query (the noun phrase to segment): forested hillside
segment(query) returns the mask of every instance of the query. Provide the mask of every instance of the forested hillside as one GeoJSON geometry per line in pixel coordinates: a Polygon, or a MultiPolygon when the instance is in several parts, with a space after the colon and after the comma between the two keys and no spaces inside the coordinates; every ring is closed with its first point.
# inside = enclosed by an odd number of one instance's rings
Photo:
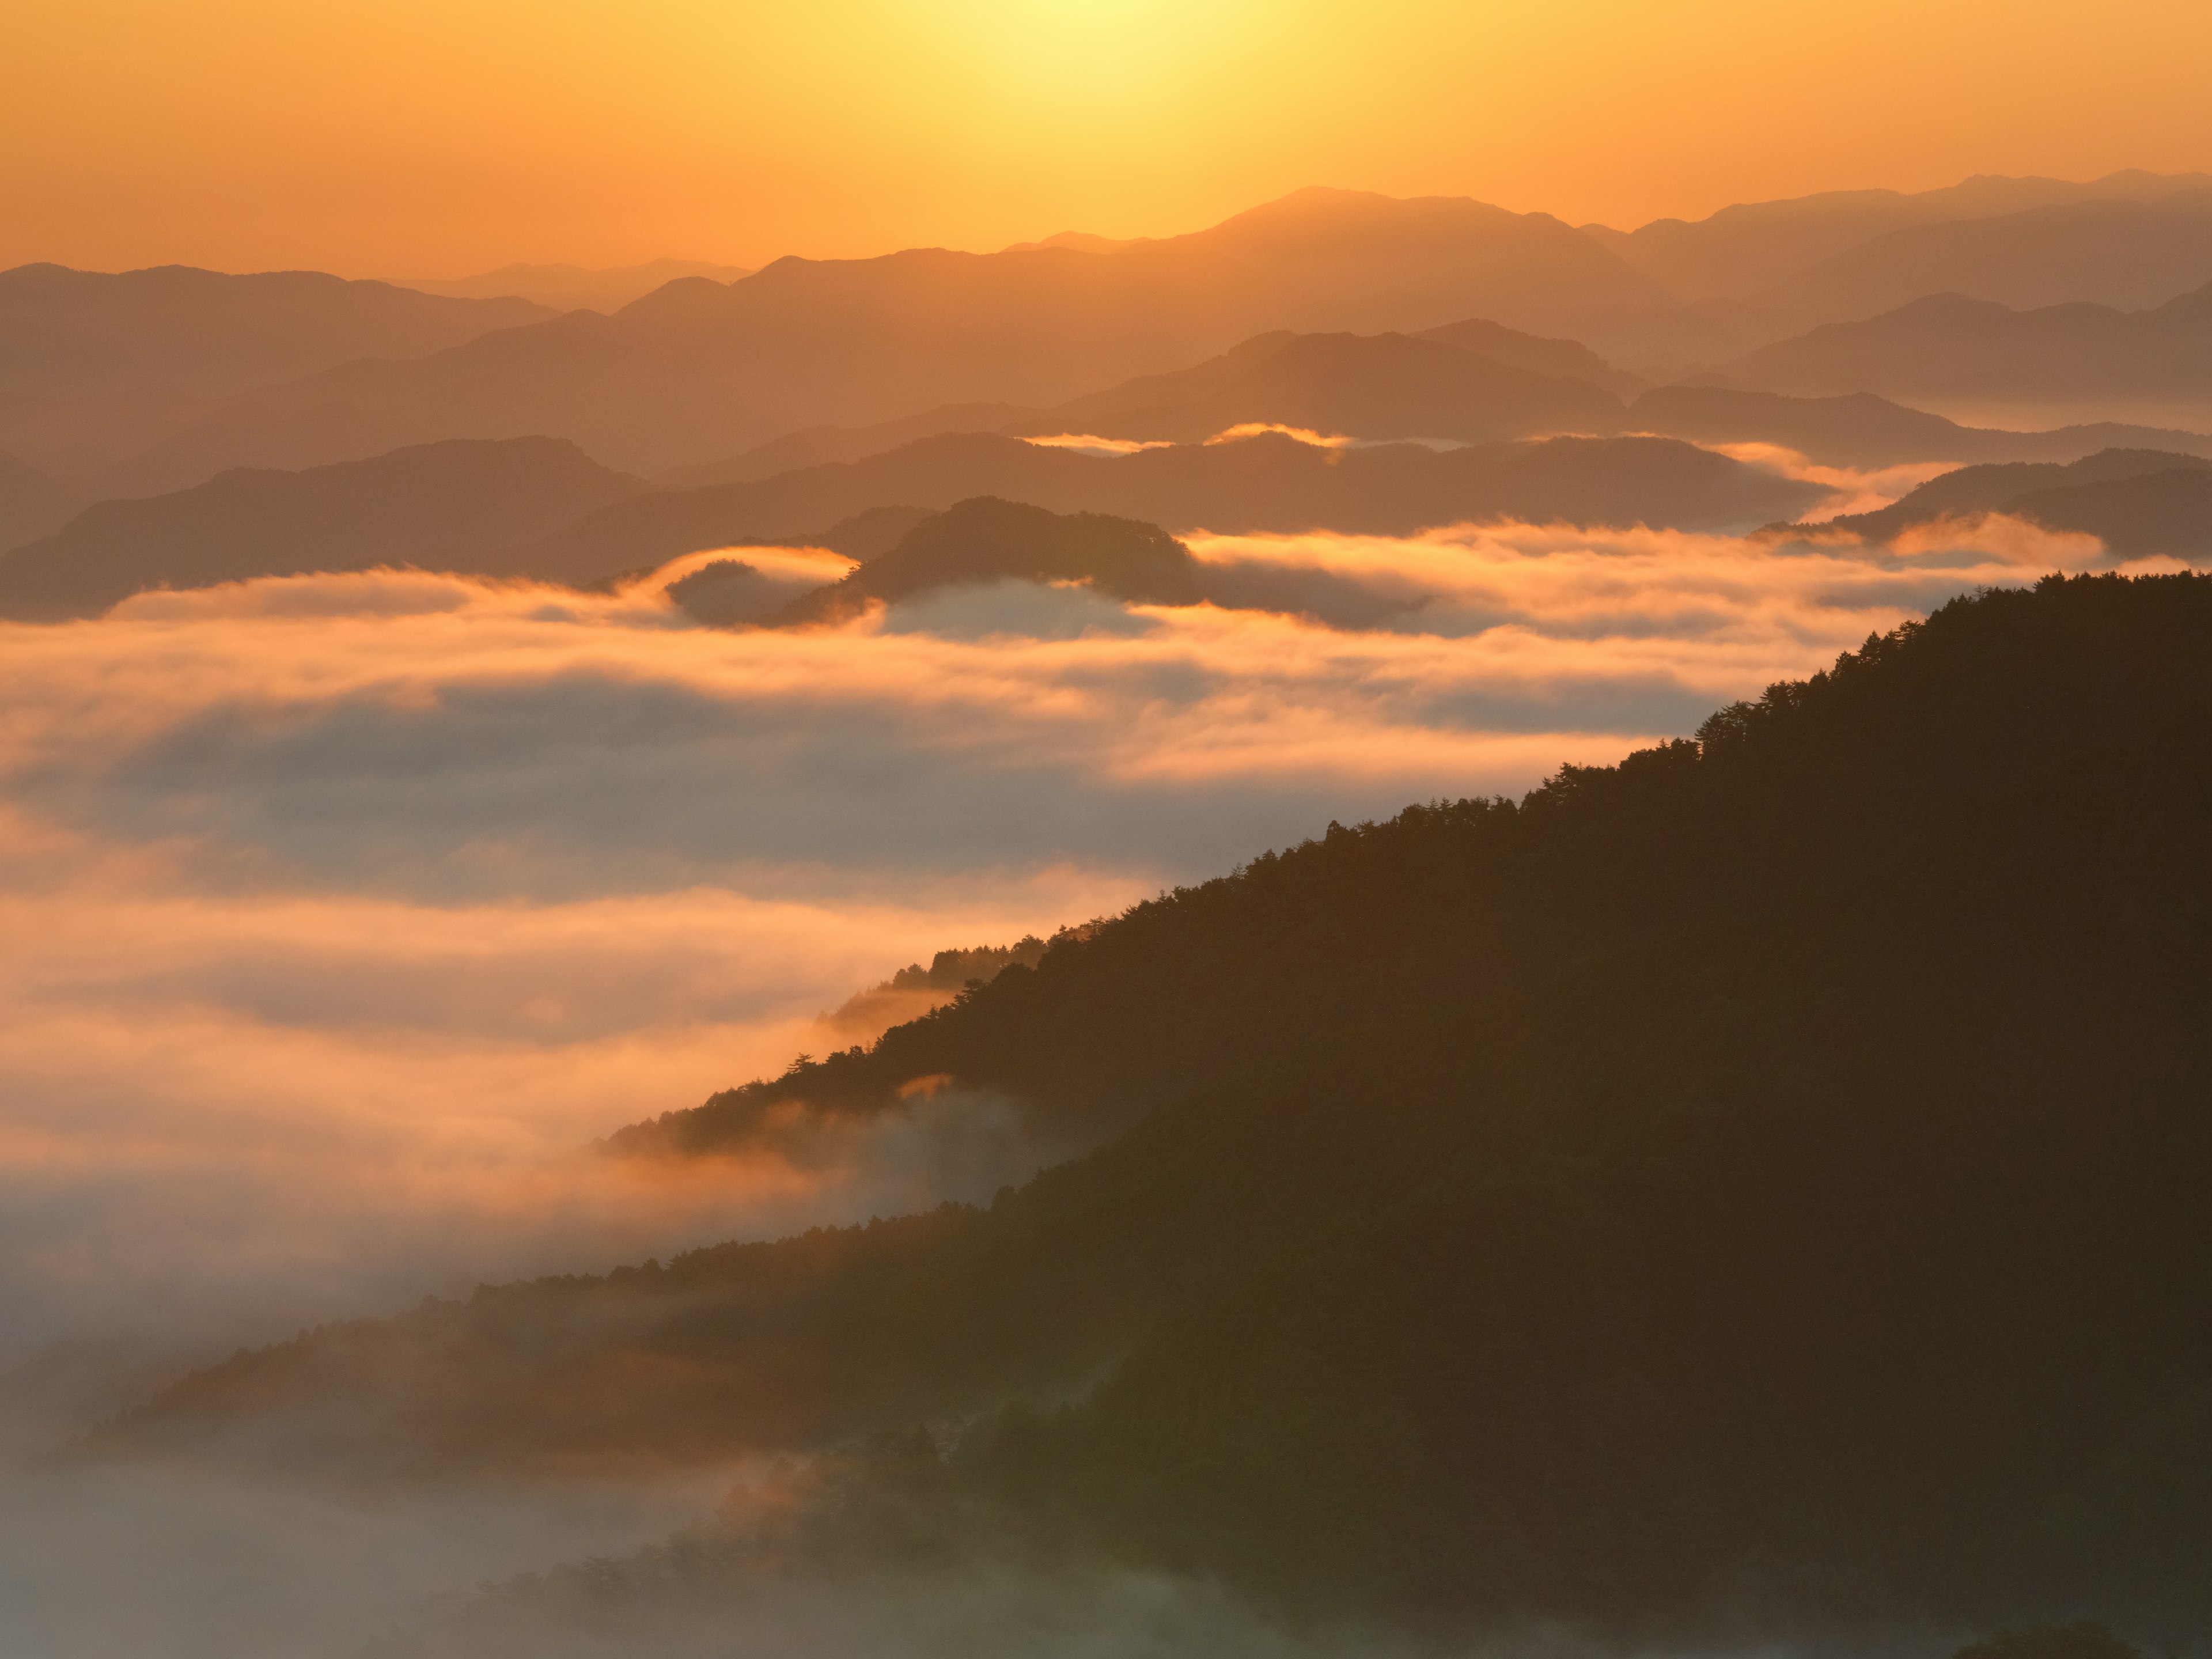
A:
{"type": "Polygon", "coordinates": [[[2201,845],[2212,793],[2212,578],[2065,578],[1962,600],[1613,769],[1568,769],[1524,799],[1441,802],[1306,843],[1075,933],[875,1045],[617,1139],[673,1153],[741,1142],[767,1101],[898,1110],[896,1085],[928,1073],[1127,1132],[992,1204],[479,1293],[386,1321],[329,1328],[194,1376],[106,1431],[108,1446],[249,1444],[380,1468],[541,1468],[830,1444],[930,1421],[934,1440],[863,1475],[823,1524],[860,1549],[883,1504],[939,1545],[1075,1550],[1227,1577],[1279,1600],[1433,1619],[1556,1618],[1666,1636],[1915,1618],[1984,1623],[2092,1613],[2181,1644],[2212,1632],[2212,1334],[2200,1316],[2212,1291],[2211,915],[2201,845]]]}

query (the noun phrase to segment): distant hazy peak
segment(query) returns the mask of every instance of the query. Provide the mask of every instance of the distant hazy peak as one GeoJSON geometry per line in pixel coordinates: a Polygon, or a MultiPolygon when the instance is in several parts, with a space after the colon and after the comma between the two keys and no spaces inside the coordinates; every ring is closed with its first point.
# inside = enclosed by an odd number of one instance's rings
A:
{"type": "Polygon", "coordinates": [[[1063,250],[1096,253],[1111,253],[1150,240],[1144,238],[1115,239],[1078,231],[1065,231],[1037,240],[1015,243],[1000,251],[1011,253],[1054,250],[1063,250]]]}

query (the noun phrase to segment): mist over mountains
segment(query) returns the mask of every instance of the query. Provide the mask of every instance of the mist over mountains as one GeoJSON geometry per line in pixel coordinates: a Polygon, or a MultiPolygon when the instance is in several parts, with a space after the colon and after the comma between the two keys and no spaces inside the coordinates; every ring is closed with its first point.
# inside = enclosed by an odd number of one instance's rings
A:
{"type": "Polygon", "coordinates": [[[2166,1298],[2202,1275],[2204,1042],[2185,1011],[2208,970],[2190,827],[2202,810],[2205,578],[2062,580],[1960,603],[1616,769],[1570,769],[1525,800],[1444,802],[1323,837],[1077,932],[884,1040],[618,1136],[623,1152],[687,1158],[793,1131],[793,1111],[896,1115],[957,1091],[1006,1091],[1093,1125],[1107,1146],[992,1202],[583,1277],[516,1284],[300,1337],[199,1374],[105,1431],[106,1448],[210,1444],[327,1465],[510,1467],[805,1448],[891,1431],[820,1524],[833,1555],[873,1561],[894,1514],[954,1547],[1198,1567],[1294,1606],[1425,1610],[1454,1624],[1554,1616],[1637,1636],[1727,1629],[1749,1601],[1762,1626],[2073,1618],[2093,1607],[2186,1642],[2208,1616],[2200,1586],[2163,1565],[2203,1531],[2201,1417],[2212,1358],[2166,1298]]]}
{"type": "Polygon", "coordinates": [[[718,264],[521,265],[405,284],[293,271],[0,271],[0,1424],[31,1482],[0,1496],[0,1643],[55,1659],[521,1659],[1061,1651],[1265,1656],[1944,1652],[1994,1630],[1984,1659],[2187,1658],[2212,1643],[2212,1369],[2208,910],[2200,836],[2212,785],[2212,174],[2134,172],[1756,202],[1624,232],[1462,198],[1304,189],[1189,234],[718,264]]]}

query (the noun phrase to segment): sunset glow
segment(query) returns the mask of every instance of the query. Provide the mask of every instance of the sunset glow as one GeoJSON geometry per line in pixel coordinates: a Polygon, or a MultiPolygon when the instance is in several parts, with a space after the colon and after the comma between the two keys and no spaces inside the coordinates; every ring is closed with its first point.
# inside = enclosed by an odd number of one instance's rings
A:
{"type": "Polygon", "coordinates": [[[756,265],[783,254],[848,258],[915,244],[986,249],[1073,228],[1118,237],[1178,234],[1306,184],[1455,195],[1618,226],[1816,189],[1933,187],[1984,170],[2086,178],[2130,166],[2173,172],[2206,165],[2197,71],[2212,55],[2212,20],[2186,0],[2132,0],[2113,8],[1993,3],[1776,5],[1735,0],[1659,7],[1591,0],[1547,7],[1395,0],[1358,9],[1303,0],[1172,5],[1151,0],[834,0],[800,8],[696,3],[289,4],[287,0],[27,0],[12,9],[0,70],[0,265],[43,258],[98,269],[181,260],[231,270],[309,266],[356,276],[448,276],[524,259],[615,265],[672,254],[756,265]]]}

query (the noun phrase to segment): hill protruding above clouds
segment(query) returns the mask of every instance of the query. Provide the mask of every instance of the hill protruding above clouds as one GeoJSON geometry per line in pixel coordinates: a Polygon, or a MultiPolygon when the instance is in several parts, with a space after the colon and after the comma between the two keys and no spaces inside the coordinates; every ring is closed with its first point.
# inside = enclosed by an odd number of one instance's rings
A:
{"type": "Polygon", "coordinates": [[[316,271],[289,271],[234,275],[177,265],[111,274],[33,264],[0,272],[0,406],[37,398],[78,398],[153,387],[205,395],[234,393],[368,357],[416,358],[460,344],[491,331],[545,320],[551,310],[521,299],[448,299],[374,281],[349,281],[316,271]]]}
{"type": "Polygon", "coordinates": [[[2092,398],[2125,398],[2206,404],[2212,398],[2212,282],[2154,307],[2131,312],[2080,302],[2026,311],[1954,295],[1936,295],[1863,321],[1829,325],[1757,350],[1703,377],[1710,384],[1816,397],[1864,391],[1901,398],[2043,404],[2092,398]]]}
{"type": "Polygon", "coordinates": [[[1401,200],[1351,191],[1304,191],[1196,233],[1098,253],[1060,246],[983,255],[921,248],[866,260],[782,259],[732,285],[694,279],[672,283],[608,318],[580,313],[408,363],[361,364],[289,388],[290,400],[351,403],[453,435],[495,436],[551,431],[625,466],[652,471],[703,462],[810,424],[871,424],[944,403],[998,402],[1044,407],[1131,375],[1202,359],[1265,330],[1379,331],[1431,327],[1441,319],[1479,315],[1547,333],[1572,332],[1580,320],[1664,305],[1657,289],[1588,239],[1546,214],[1519,215],[1458,198],[1401,200]]]}
{"type": "MultiPolygon", "coordinates": [[[[2199,1015],[2212,970],[2200,828],[2212,808],[2212,577],[2064,578],[1964,599],[1615,768],[1569,768],[1524,799],[1441,802],[1323,836],[1079,930],[881,1040],[617,1137],[632,1154],[732,1151],[816,1114],[909,1115],[961,1089],[1115,1138],[992,1203],[428,1302],[398,1318],[330,1326],[195,1375],[108,1428],[97,1445],[377,1469],[570,1469],[819,1449],[895,1431],[908,1455],[860,1463],[820,1517],[823,1548],[866,1552],[871,1516],[897,1518],[879,1537],[1191,1571],[1291,1605],[1462,1630],[1531,1622],[1676,1644],[1740,1638],[1749,1604],[1765,1638],[2108,1617],[2180,1651],[2212,1632],[2212,1334],[2194,1314],[2212,1297],[2212,1035],[2199,1015]]],[[[700,1537],[684,1583],[698,1594],[721,1543],[700,1537]]]]}
{"type": "Polygon", "coordinates": [[[787,625],[832,623],[859,615],[872,605],[910,598],[933,589],[1006,580],[1085,583],[1113,598],[1139,604],[1182,605],[1196,604],[1203,595],[1203,573],[1187,548],[1155,526],[1097,514],[1056,514],[1042,508],[987,496],[963,501],[917,525],[891,550],[856,567],[844,579],[792,601],[778,620],[787,625]]]}
{"type": "Polygon", "coordinates": [[[611,313],[677,279],[702,278],[725,284],[751,274],[750,269],[703,261],[662,258],[632,266],[612,268],[586,268],[570,264],[516,264],[472,276],[451,279],[390,279],[398,286],[455,298],[519,297],[556,312],[586,309],[611,313]]]}
{"type": "Polygon", "coordinates": [[[528,438],[486,441],[450,441],[298,472],[235,471],[180,493],[136,501],[109,501],[87,508],[53,535],[0,555],[0,617],[48,622],[98,615],[131,593],[158,586],[198,587],[261,576],[402,565],[519,576],[534,572],[490,557],[518,535],[550,529],[646,488],[641,481],[611,471],[562,440],[528,438]]]}
{"type": "Polygon", "coordinates": [[[1911,194],[1886,190],[1830,191],[1802,198],[1729,206],[1698,222],[1659,219],[1628,234],[1593,224],[1585,232],[1682,301],[1726,299],[1749,301],[1829,259],[1876,240],[1912,228],[1990,219],[2039,209],[2085,202],[2152,202],[2181,191],[2212,188],[2212,173],[2160,175],[2131,169],[2085,183],[2030,177],[1978,176],[1956,185],[1911,194]]]}
{"type": "Polygon", "coordinates": [[[1224,442],[1153,448],[1119,456],[1094,455],[993,434],[944,434],[860,460],[809,468],[760,482],[654,493],[615,504],[505,556],[515,567],[576,582],[647,566],[702,549],[782,539],[873,507],[897,504],[941,509],[971,496],[992,495],[1068,513],[1101,513],[1181,530],[1290,532],[1314,529],[1395,535],[1452,523],[1516,519],[1592,526],[1746,528],[1811,507],[1826,491],[1676,441],[1654,438],[1570,438],[1482,445],[1439,452],[1413,443],[1329,450],[1273,433],[1224,442]]]}
{"type": "Polygon", "coordinates": [[[1970,520],[1991,513],[2028,520],[2049,529],[2095,535],[2114,556],[2176,555],[2201,561],[2212,556],[2212,459],[2154,451],[2108,449],[2069,464],[2021,463],[1974,465],[1942,475],[1877,512],[1843,516],[1816,524],[1771,526],[1765,534],[1848,534],[1872,542],[1892,542],[1907,532],[1949,520],[1970,520]]]}

